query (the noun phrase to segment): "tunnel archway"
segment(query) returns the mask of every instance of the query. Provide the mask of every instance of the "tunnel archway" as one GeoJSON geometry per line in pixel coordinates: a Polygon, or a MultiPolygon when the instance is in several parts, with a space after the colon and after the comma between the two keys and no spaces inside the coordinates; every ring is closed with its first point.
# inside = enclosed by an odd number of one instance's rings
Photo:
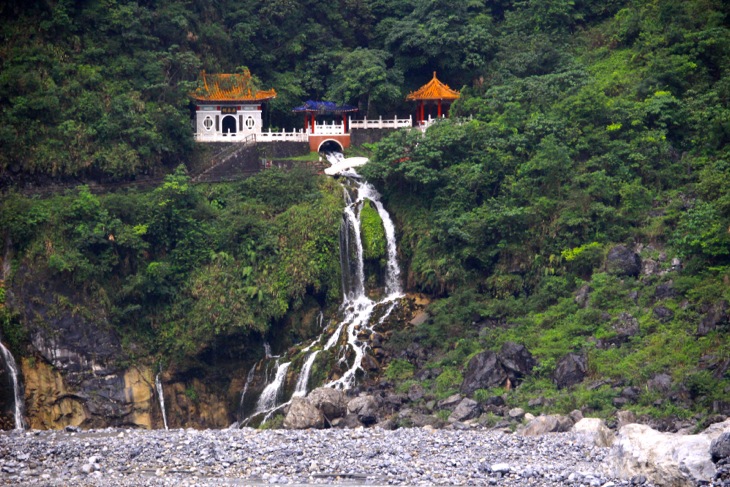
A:
{"type": "Polygon", "coordinates": [[[317,152],[343,152],[343,147],[341,143],[336,140],[328,139],[321,142],[318,148],[317,152]]]}

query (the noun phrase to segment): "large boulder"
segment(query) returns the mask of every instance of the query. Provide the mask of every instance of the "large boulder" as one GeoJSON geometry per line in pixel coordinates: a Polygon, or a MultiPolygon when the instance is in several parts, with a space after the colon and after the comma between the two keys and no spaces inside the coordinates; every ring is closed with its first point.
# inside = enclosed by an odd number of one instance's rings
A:
{"type": "Polygon", "coordinates": [[[310,403],[320,411],[330,421],[336,418],[344,417],[347,412],[347,396],[343,391],[331,388],[321,387],[310,392],[307,397],[310,403]]]}
{"type": "Polygon", "coordinates": [[[610,274],[618,276],[638,276],[642,269],[641,260],[638,254],[624,245],[617,245],[608,252],[606,259],[606,271],[610,274]]]}
{"type": "Polygon", "coordinates": [[[609,447],[615,442],[615,435],[606,425],[604,421],[598,418],[582,418],[574,424],[571,430],[582,441],[590,445],[594,445],[600,447],[609,447]]]}
{"type": "Polygon", "coordinates": [[[511,342],[505,342],[498,356],[511,381],[516,382],[531,373],[533,369],[537,364],[533,356],[525,346],[511,342]]]}
{"type": "Polygon", "coordinates": [[[730,457],[730,432],[722,434],[716,438],[712,442],[710,451],[712,460],[716,463],[722,460],[730,457]]]}
{"type": "Polygon", "coordinates": [[[294,397],[290,405],[286,416],[283,423],[284,428],[291,429],[308,429],[313,428],[320,429],[324,427],[324,418],[321,412],[304,397],[294,397]]]}
{"type": "Polygon", "coordinates": [[[524,436],[536,436],[553,432],[566,432],[570,430],[574,424],[571,418],[567,416],[557,415],[541,415],[529,421],[530,422],[517,432],[524,436]]]}
{"type": "Polygon", "coordinates": [[[464,421],[478,417],[480,413],[479,403],[469,398],[464,398],[457,406],[448,418],[449,423],[464,421]]]}
{"type": "Polygon", "coordinates": [[[704,336],[713,331],[723,326],[727,326],[730,322],[730,316],[728,313],[728,302],[723,300],[713,304],[707,307],[705,314],[698,325],[697,335],[704,336]]]}
{"type": "Polygon", "coordinates": [[[469,361],[461,388],[463,394],[471,394],[478,389],[487,389],[493,387],[502,386],[506,381],[508,377],[502,363],[495,352],[488,350],[476,355],[469,361]]]}
{"type": "Polygon", "coordinates": [[[373,396],[365,395],[353,399],[348,402],[347,407],[348,413],[356,415],[358,420],[364,425],[367,426],[377,422],[378,412],[378,405],[376,400],[373,396]]]}
{"type": "Polygon", "coordinates": [[[583,381],[587,372],[587,362],[585,356],[573,353],[570,353],[559,360],[554,371],[553,376],[554,381],[559,388],[566,388],[579,383],[583,381]]]}
{"type": "Polygon", "coordinates": [[[713,425],[702,433],[694,435],[684,435],[676,433],[661,433],[646,425],[628,424],[620,429],[616,441],[607,457],[606,466],[607,472],[610,476],[628,480],[636,476],[645,476],[648,481],[657,485],[668,485],[680,487],[693,487],[699,484],[709,483],[713,478],[716,471],[710,454],[712,441],[730,430],[730,419],[725,422],[713,425]]]}

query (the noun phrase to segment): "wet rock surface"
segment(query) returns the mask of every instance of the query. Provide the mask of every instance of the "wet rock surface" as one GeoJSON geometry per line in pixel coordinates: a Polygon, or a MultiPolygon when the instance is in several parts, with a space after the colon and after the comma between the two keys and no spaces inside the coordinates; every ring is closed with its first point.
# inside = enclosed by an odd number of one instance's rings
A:
{"type": "Polygon", "coordinates": [[[0,434],[0,485],[87,485],[91,486],[204,485],[331,484],[352,485],[521,485],[558,486],[568,485],[603,486],[633,485],[630,480],[613,479],[601,472],[601,465],[609,449],[585,445],[572,432],[526,437],[466,426],[467,429],[408,428],[388,431],[379,428],[348,430],[331,429],[302,431],[241,429],[237,430],[117,430],[8,432],[0,434]]]}

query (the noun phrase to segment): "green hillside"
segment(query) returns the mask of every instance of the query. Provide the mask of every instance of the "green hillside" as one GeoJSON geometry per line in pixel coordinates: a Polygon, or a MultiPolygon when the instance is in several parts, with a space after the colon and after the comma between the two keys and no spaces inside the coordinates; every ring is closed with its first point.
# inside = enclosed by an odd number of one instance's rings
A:
{"type": "MultiPolygon", "coordinates": [[[[0,54],[0,232],[13,264],[3,289],[39,281],[63,282],[84,296],[76,313],[92,315],[100,307],[134,359],[196,362],[210,348],[224,349],[231,336],[243,340],[283,327],[288,317],[314,303],[334,309],[340,301],[338,238],[342,190],[330,180],[303,172],[265,172],[239,183],[191,185],[184,168],[196,158],[188,93],[196,87],[199,72],[232,72],[248,67],[262,85],[279,93],[264,113],[266,126],[291,128],[302,123],[290,110],[308,98],[358,104],[363,115],[408,115],[413,109],[403,98],[438,71],[439,78],[462,91],[449,118],[426,131],[399,131],[366,149],[372,159],[360,172],[383,192],[385,204],[395,217],[406,289],[432,298],[427,322],[395,331],[388,344],[393,386],[403,392],[418,382],[440,399],[458,390],[469,359],[482,350],[499,350],[507,340],[526,345],[540,365],[518,388],[476,391],[479,400],[506,393],[508,404],[563,411],[578,407],[607,416],[621,407],[664,418],[730,414],[730,34],[730,5],[720,0],[551,0],[446,2],[442,0],[236,1],[61,1],[4,3],[0,8],[3,43],[0,54]],[[47,198],[28,196],[27,185],[132,179],[146,174],[168,175],[156,189],[94,195],[84,186],[47,198]],[[584,380],[560,389],[553,378],[560,360],[572,353],[585,359],[584,380]]],[[[17,304],[0,307],[1,334],[20,352],[28,340],[28,314],[17,304]]],[[[75,307],[67,295],[53,302],[57,313],[75,307]]],[[[370,241],[373,261],[383,253],[370,241]]]]}

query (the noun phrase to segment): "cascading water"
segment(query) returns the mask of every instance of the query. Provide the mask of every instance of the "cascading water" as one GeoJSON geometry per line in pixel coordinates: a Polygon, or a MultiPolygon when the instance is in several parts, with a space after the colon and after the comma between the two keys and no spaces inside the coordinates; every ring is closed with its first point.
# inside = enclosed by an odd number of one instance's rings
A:
{"type": "Polygon", "coordinates": [[[25,428],[24,413],[24,402],[22,396],[21,386],[19,380],[18,367],[10,351],[0,342],[0,353],[10,376],[14,397],[14,425],[16,430],[22,430],[25,428]]]}
{"type": "MultiPolygon", "coordinates": [[[[290,403],[293,397],[306,395],[310,374],[317,355],[321,352],[337,354],[339,366],[346,369],[338,378],[327,383],[327,387],[348,389],[354,386],[362,367],[362,361],[369,345],[362,335],[370,332],[385,321],[397,305],[397,301],[402,296],[394,224],[380,201],[380,196],[373,186],[361,179],[353,169],[341,173],[345,204],[340,232],[340,259],[342,274],[343,301],[340,307],[342,318],[332,333],[328,331],[322,316],[318,317],[318,324],[325,329],[319,337],[306,347],[299,351],[302,365],[294,391],[285,403],[281,397],[287,371],[292,361],[280,365],[277,357],[275,376],[262,391],[253,413],[240,424],[247,425],[254,416],[264,414],[264,421],[277,410],[290,403]],[[377,301],[367,296],[361,227],[361,213],[364,205],[370,203],[374,206],[382,222],[386,239],[385,296],[377,301]],[[346,343],[339,345],[343,332],[346,336],[346,343]],[[310,352],[313,347],[322,347],[318,350],[310,352]],[[373,316],[379,317],[373,322],[373,316]]],[[[343,162],[342,153],[326,155],[331,164],[343,162]]],[[[243,400],[253,376],[254,367],[249,374],[241,399],[241,409],[243,409],[243,400]]],[[[264,361],[272,358],[270,347],[266,347],[264,361]]]]}
{"type": "Polygon", "coordinates": [[[274,380],[266,386],[258,400],[255,413],[253,414],[264,413],[268,413],[277,407],[277,397],[286,377],[286,374],[291,362],[286,362],[280,365],[277,358],[277,368],[274,380]]]}
{"type": "Polygon", "coordinates": [[[313,364],[315,360],[317,355],[320,351],[318,350],[309,354],[303,366],[298,379],[293,396],[293,397],[302,396],[306,396],[309,377],[311,370],[313,364]]]}
{"type": "Polygon", "coordinates": [[[167,421],[165,403],[162,385],[159,372],[155,377],[155,384],[163,420],[164,429],[169,430],[167,421]]]}

